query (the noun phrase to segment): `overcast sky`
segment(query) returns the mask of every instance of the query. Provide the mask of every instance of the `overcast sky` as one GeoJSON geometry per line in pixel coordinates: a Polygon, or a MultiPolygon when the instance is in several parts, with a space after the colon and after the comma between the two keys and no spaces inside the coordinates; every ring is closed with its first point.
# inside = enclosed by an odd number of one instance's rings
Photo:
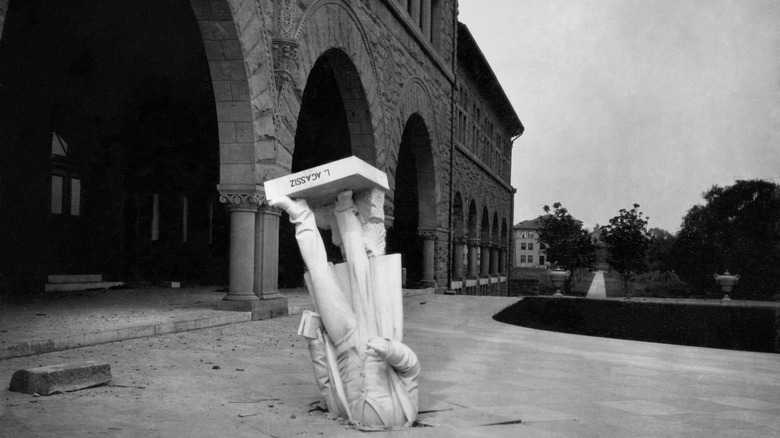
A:
{"type": "Polygon", "coordinates": [[[468,25],[527,130],[513,145],[512,185],[516,188],[515,223],[543,214],[542,206],[560,202],[589,228],[607,221],[636,202],[650,220],[649,226],[676,232],[685,213],[694,205],[702,203],[701,194],[713,185],[730,185],[739,179],[765,179],[780,183],[780,0],[460,0],[460,21],[468,25]]]}

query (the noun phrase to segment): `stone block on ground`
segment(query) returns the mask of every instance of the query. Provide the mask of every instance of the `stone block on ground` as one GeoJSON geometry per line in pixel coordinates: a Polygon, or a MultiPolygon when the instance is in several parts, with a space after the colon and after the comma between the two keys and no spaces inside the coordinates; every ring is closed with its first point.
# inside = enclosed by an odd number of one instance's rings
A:
{"type": "Polygon", "coordinates": [[[9,389],[12,391],[33,394],[50,395],[62,392],[72,391],[105,384],[112,380],[110,364],[94,361],[81,362],[53,365],[35,368],[18,370],[13,374],[9,389]]]}
{"type": "Polygon", "coordinates": [[[289,314],[288,300],[287,297],[279,297],[277,298],[256,300],[252,301],[221,301],[217,303],[217,310],[238,311],[242,311],[251,312],[253,321],[273,318],[285,316],[289,314]]]}

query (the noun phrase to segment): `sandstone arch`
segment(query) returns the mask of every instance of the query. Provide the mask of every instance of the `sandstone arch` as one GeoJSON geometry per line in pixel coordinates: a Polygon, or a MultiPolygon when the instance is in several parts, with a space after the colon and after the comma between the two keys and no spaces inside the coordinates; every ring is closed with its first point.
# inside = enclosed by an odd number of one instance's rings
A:
{"type": "Polygon", "coordinates": [[[381,169],[386,169],[384,149],[377,139],[385,131],[383,111],[381,101],[382,94],[377,72],[376,64],[366,32],[357,13],[346,3],[333,0],[319,0],[305,11],[293,35],[294,40],[299,43],[298,56],[299,66],[295,80],[297,88],[305,84],[310,73],[319,59],[330,50],[337,49],[342,52],[354,67],[354,71],[350,68],[343,70],[356,77],[349,78],[341,84],[349,119],[353,124],[350,128],[351,137],[358,145],[357,151],[372,164],[381,169]],[[368,144],[374,149],[373,155],[367,150],[368,144]],[[354,90],[359,86],[363,90],[354,90]],[[367,103],[367,108],[363,106],[363,102],[367,103]]]}

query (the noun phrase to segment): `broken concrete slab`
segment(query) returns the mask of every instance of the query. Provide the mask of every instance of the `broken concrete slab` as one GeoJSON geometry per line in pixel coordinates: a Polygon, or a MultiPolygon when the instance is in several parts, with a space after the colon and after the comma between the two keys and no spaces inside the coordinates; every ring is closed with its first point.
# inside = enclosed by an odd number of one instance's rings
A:
{"type": "Polygon", "coordinates": [[[73,391],[103,384],[110,382],[112,378],[110,364],[94,361],[81,362],[62,364],[19,370],[13,374],[9,389],[13,391],[31,394],[50,395],[62,392],[73,391]]]}

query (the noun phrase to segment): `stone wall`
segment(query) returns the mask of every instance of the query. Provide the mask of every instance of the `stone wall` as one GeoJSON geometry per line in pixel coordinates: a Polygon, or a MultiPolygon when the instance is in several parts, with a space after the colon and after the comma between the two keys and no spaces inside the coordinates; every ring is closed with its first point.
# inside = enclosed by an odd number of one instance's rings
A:
{"type": "MultiPolygon", "coordinates": [[[[505,220],[507,224],[511,224],[511,203],[513,194],[510,188],[498,181],[473,159],[471,155],[457,147],[455,155],[453,176],[454,182],[453,190],[461,194],[464,207],[463,220],[468,228],[468,206],[474,201],[478,217],[477,224],[481,224],[483,219],[481,216],[484,208],[487,208],[490,225],[488,229],[492,229],[494,212],[498,215],[499,230],[505,220]]],[[[500,243],[507,245],[509,241],[500,243]]],[[[468,237],[483,237],[479,235],[473,236],[468,237]]],[[[471,232],[476,230],[468,230],[471,232]]]]}
{"type": "Polygon", "coordinates": [[[318,58],[329,49],[338,48],[349,57],[358,73],[368,104],[371,125],[367,131],[372,135],[377,166],[388,173],[391,193],[386,202],[387,214],[393,216],[392,192],[402,134],[407,121],[414,114],[422,116],[430,138],[429,162],[419,164],[430,177],[420,187],[421,204],[436,208],[429,215],[421,210],[421,226],[441,230],[437,233],[435,275],[440,285],[444,286],[447,278],[449,211],[450,118],[451,106],[454,22],[455,1],[442,1],[440,50],[434,49],[431,43],[420,37],[393,1],[375,0],[366,2],[327,0],[293,2],[276,0],[267,4],[274,9],[274,38],[294,40],[297,52],[296,62],[286,65],[291,74],[281,84],[277,73],[277,143],[275,160],[260,161],[259,181],[289,172],[292,159],[297,118],[307,77],[318,58]]]}

